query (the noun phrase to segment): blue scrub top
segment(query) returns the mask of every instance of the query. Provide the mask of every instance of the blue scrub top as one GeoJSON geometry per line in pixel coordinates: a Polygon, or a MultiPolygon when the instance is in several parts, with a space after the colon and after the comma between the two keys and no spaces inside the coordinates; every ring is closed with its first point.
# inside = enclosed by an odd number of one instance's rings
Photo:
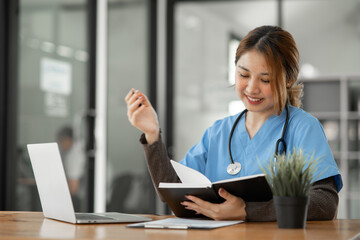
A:
{"type": "MultiPolygon", "coordinates": [[[[259,165],[266,166],[274,154],[276,142],[281,136],[286,117],[286,109],[279,116],[273,115],[268,118],[251,140],[245,127],[245,115],[240,118],[232,137],[231,148],[234,161],[240,163],[242,167],[241,171],[235,175],[229,175],[227,172],[227,167],[230,163],[228,148],[228,140],[232,126],[239,114],[216,121],[213,125],[206,130],[200,142],[199,142],[188,151],[181,163],[202,173],[212,182],[226,179],[239,177],[262,173],[259,165]]],[[[339,171],[330,149],[323,129],[319,121],[314,117],[301,109],[289,105],[290,114],[288,127],[286,131],[285,140],[287,147],[287,152],[292,152],[294,147],[303,149],[304,153],[311,156],[314,152],[314,158],[322,158],[315,173],[315,177],[326,168],[328,169],[316,180],[319,180],[334,176],[338,193],[343,185],[339,171]]]]}

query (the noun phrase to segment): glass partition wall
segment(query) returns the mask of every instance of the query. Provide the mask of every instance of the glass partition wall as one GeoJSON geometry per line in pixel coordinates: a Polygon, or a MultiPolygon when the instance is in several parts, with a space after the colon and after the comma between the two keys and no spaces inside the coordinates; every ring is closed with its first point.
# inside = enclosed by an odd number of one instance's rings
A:
{"type": "Polygon", "coordinates": [[[360,218],[360,193],[359,180],[360,174],[359,163],[359,143],[358,124],[360,117],[358,105],[360,76],[359,66],[360,62],[360,22],[360,2],[355,0],[343,1],[311,1],[289,0],[284,2],[283,9],[284,27],[292,33],[297,42],[301,56],[301,67],[300,78],[304,80],[305,89],[304,102],[304,109],[309,111],[321,121],[343,178],[344,186],[340,194],[340,200],[338,218],[360,218]],[[305,19],[303,13],[307,13],[305,19]]]}
{"type": "MultiPolygon", "coordinates": [[[[76,211],[86,211],[93,208],[93,199],[92,194],[94,177],[87,174],[95,167],[88,160],[86,141],[89,140],[87,118],[92,112],[87,110],[89,106],[90,77],[88,73],[91,67],[89,61],[89,18],[89,2],[85,0],[70,1],[66,0],[48,1],[33,0],[29,1],[19,1],[18,77],[17,116],[17,149],[15,199],[12,209],[21,210],[41,210],[38,194],[26,147],[27,143],[58,142],[76,211]]],[[[142,150],[139,142],[140,132],[131,126],[127,119],[124,97],[132,87],[144,91],[151,100],[155,83],[148,83],[155,72],[148,67],[156,65],[148,63],[156,56],[150,57],[154,38],[150,39],[153,20],[150,19],[150,8],[156,1],[139,0],[139,1],[113,0],[107,2],[108,10],[107,29],[108,34],[107,69],[108,73],[107,106],[107,152],[106,156],[107,168],[105,172],[106,183],[106,210],[133,213],[154,213],[156,197],[146,166],[142,150]]]]}
{"type": "MultiPolygon", "coordinates": [[[[16,143],[16,160],[9,156],[6,160],[9,169],[17,174],[9,174],[6,180],[10,186],[2,198],[7,200],[4,209],[19,210],[42,211],[31,165],[26,147],[30,143],[58,142],[68,182],[76,211],[88,211],[94,209],[94,152],[89,141],[94,138],[93,120],[97,118],[95,108],[95,70],[94,50],[95,46],[96,19],[94,15],[89,18],[94,12],[97,1],[77,0],[59,0],[53,1],[35,0],[19,1],[19,15],[13,17],[18,19],[18,38],[13,47],[18,53],[16,67],[17,73],[15,90],[16,94],[11,101],[17,103],[14,109],[16,136],[11,148],[16,143]]],[[[108,62],[107,69],[106,110],[106,129],[107,143],[106,156],[107,168],[101,178],[106,178],[106,201],[101,208],[110,211],[137,213],[155,213],[156,195],[147,171],[142,149],[139,142],[140,132],[131,126],[127,119],[124,97],[132,87],[145,92],[156,107],[154,97],[156,86],[155,75],[156,61],[155,24],[156,0],[112,0],[106,2],[108,10],[105,28],[108,29],[106,57],[108,62]]]]}
{"type": "Polygon", "coordinates": [[[38,194],[26,146],[30,143],[58,142],[61,153],[68,182],[76,211],[84,211],[88,208],[87,185],[87,160],[85,148],[86,128],[85,119],[87,108],[87,91],[88,87],[87,72],[89,56],[87,42],[87,4],[85,0],[69,1],[50,1],[28,0],[19,2],[18,77],[17,147],[16,184],[16,199],[14,208],[18,210],[41,210],[38,194]]]}
{"type": "MultiPolygon", "coordinates": [[[[18,124],[18,151],[16,191],[16,210],[41,210],[39,199],[26,147],[27,143],[58,142],[62,155],[64,166],[76,211],[86,211],[94,206],[89,206],[93,200],[88,191],[88,176],[88,167],[85,142],[88,137],[86,122],[89,86],[88,73],[89,64],[87,22],[87,0],[68,1],[62,0],[48,2],[44,1],[35,0],[31,1],[20,1],[19,52],[18,63],[19,67],[18,108],[17,118],[18,124]]],[[[155,213],[155,193],[150,180],[139,140],[140,132],[131,126],[127,119],[124,97],[132,87],[145,92],[150,98],[149,69],[149,41],[150,37],[149,11],[150,1],[143,0],[133,1],[114,0],[108,2],[108,47],[107,56],[108,60],[107,119],[107,160],[106,181],[106,210],[133,213],[155,213]]]]}
{"type": "Polygon", "coordinates": [[[156,195],[149,175],[147,169],[142,148],[139,140],[141,133],[129,123],[127,116],[127,111],[124,99],[132,87],[145,93],[152,101],[150,89],[155,83],[151,81],[150,77],[153,70],[149,69],[149,61],[155,61],[153,56],[149,56],[151,44],[150,36],[155,33],[150,30],[150,7],[151,1],[145,0],[128,1],[126,0],[109,1],[108,8],[108,87],[107,107],[108,109],[107,120],[107,140],[108,182],[107,211],[115,211],[133,213],[155,213],[155,203],[156,195]]]}

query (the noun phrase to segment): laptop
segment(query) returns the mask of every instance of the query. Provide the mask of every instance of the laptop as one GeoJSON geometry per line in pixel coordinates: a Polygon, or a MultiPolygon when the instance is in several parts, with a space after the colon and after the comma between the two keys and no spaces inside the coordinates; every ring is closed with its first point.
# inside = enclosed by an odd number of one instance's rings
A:
{"type": "Polygon", "coordinates": [[[137,215],[113,212],[105,213],[75,213],[65,173],[58,145],[57,143],[42,143],[38,144],[28,144],[27,146],[34,174],[37,187],[44,216],[48,218],[76,224],[101,223],[119,223],[141,222],[153,220],[153,219],[137,215]]]}

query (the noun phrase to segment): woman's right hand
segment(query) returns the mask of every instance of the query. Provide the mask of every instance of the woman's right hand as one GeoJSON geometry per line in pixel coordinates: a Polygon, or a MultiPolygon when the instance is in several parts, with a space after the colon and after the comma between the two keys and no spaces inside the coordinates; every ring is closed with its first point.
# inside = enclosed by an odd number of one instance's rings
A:
{"type": "Polygon", "coordinates": [[[160,131],[159,126],[158,118],[156,113],[154,109],[149,101],[145,95],[137,90],[131,89],[124,99],[127,105],[127,112],[128,118],[131,124],[138,129],[144,133],[148,144],[151,144],[158,140],[160,131]]]}

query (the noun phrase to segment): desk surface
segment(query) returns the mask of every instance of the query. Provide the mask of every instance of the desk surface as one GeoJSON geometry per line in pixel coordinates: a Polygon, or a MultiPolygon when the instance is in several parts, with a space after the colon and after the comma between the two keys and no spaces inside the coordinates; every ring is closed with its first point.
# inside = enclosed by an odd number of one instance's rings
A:
{"type": "MultiPolygon", "coordinates": [[[[279,229],[276,222],[256,223],[244,223],[232,226],[220,228],[212,230],[179,230],[126,228],[126,224],[99,224],[75,225],[54,220],[44,219],[42,212],[0,212],[0,239],[82,239],[155,239],[159,240],[166,239],[205,239],[209,240],[242,239],[340,239],[353,239],[360,231],[360,220],[308,221],[305,229],[279,229]]],[[[170,216],[151,216],[155,220],[162,219],[170,216]]],[[[356,238],[360,239],[360,235],[356,238]]]]}

